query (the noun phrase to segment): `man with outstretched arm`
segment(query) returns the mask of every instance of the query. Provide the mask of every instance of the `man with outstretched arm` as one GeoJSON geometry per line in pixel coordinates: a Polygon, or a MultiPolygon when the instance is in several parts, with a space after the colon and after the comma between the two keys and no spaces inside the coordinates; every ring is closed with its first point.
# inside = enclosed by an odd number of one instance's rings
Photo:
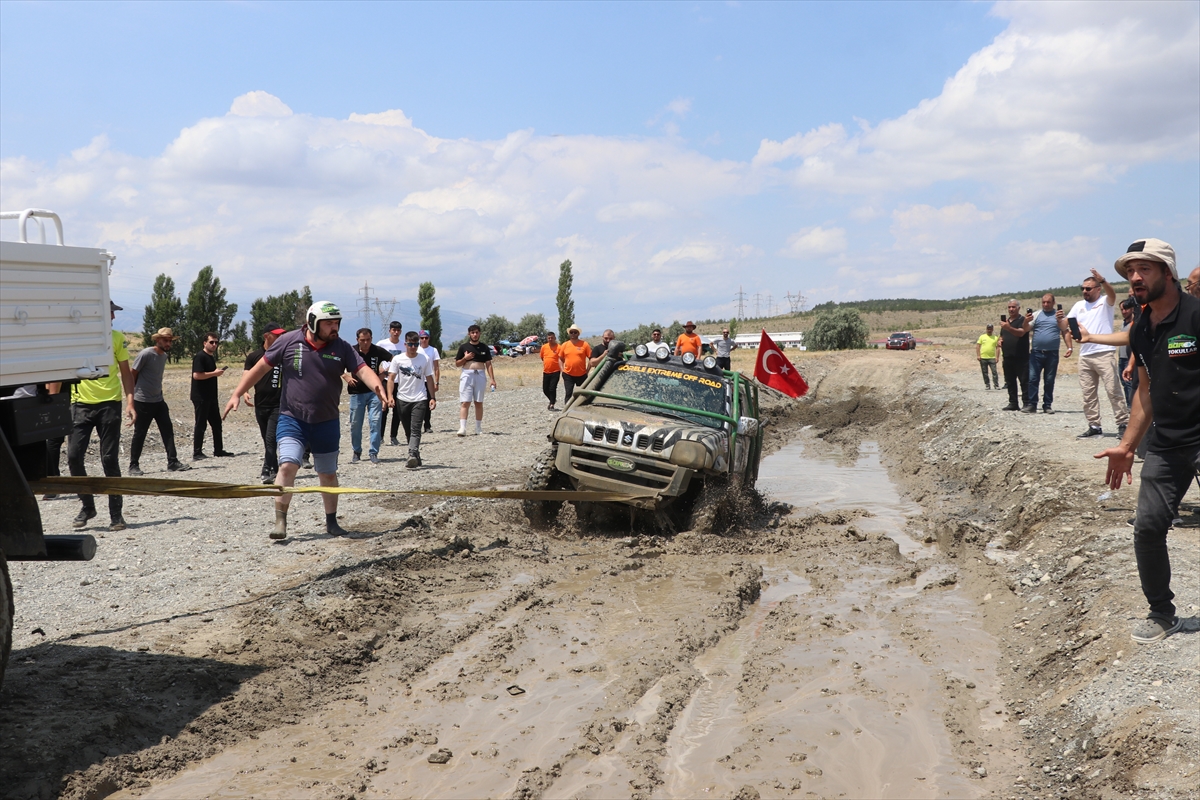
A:
{"type": "MultiPolygon", "coordinates": [[[[338,337],[342,316],[338,306],[321,300],[309,308],[304,327],[280,336],[253,369],[246,371],[225,407],[224,417],[238,408],[241,397],[277,364],[282,366],[282,387],[277,432],[279,468],[275,484],[291,488],[302,462],[306,445],[311,451],[321,487],[336,487],[340,434],[338,407],[342,388],[341,374],[350,371],[384,402],[384,390],[379,378],[366,364],[353,346],[338,337]]],[[[287,535],[287,515],[292,495],[285,493],[275,500],[275,526],[269,536],[273,539],[285,539],[287,535]]],[[[336,520],[337,494],[325,493],[323,497],[327,533],[336,536],[346,535],[336,520]]]]}
{"type": "MultiPolygon", "coordinates": [[[[1167,536],[1181,499],[1200,470],[1200,306],[1200,301],[1184,293],[1179,285],[1173,248],[1165,242],[1153,238],[1137,240],[1115,264],[1116,271],[1129,281],[1137,301],[1144,306],[1141,317],[1130,330],[1130,348],[1140,376],[1127,428],[1120,444],[1095,456],[1108,459],[1106,482],[1114,491],[1124,482],[1131,483],[1134,454],[1144,434],[1151,431],[1142,470],[1134,529],[1134,548],[1142,589],[1150,608],[1148,617],[1135,625],[1131,637],[1142,645],[1159,641],[1183,628],[1173,603],[1167,536]]],[[[1092,338],[1104,344],[1119,344],[1124,333],[1092,338]]]]}

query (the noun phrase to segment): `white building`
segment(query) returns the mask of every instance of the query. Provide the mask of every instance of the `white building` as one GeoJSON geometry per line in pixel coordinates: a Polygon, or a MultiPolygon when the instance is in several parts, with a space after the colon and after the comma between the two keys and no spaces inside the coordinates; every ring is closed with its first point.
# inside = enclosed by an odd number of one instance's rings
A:
{"type": "MultiPolygon", "coordinates": [[[[781,348],[789,348],[806,350],[803,332],[782,332],[776,333],[768,332],[768,336],[781,348]]],[[[738,346],[742,348],[757,349],[761,339],[761,331],[752,333],[742,333],[733,337],[738,346]]],[[[720,335],[704,337],[705,341],[710,343],[716,339],[720,338],[720,335]]]]}

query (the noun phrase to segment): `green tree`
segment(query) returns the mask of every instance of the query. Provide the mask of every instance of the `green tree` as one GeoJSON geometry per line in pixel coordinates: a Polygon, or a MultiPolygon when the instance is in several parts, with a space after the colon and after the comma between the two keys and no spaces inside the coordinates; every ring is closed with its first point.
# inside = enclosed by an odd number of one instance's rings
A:
{"type": "Polygon", "coordinates": [[[214,274],[212,266],[208,265],[201,269],[190,289],[184,315],[183,336],[182,342],[187,353],[192,354],[199,352],[205,333],[209,331],[215,332],[221,342],[228,340],[233,319],[237,311],[237,305],[226,301],[226,290],[222,287],[219,279],[214,274]]]}
{"type": "Polygon", "coordinates": [[[728,322],[727,326],[729,330],[731,339],[732,338],[736,337],[738,333],[738,320],[735,318],[731,318],[728,322]]]}
{"type": "Polygon", "coordinates": [[[484,319],[476,319],[474,323],[479,325],[481,329],[481,342],[493,345],[499,341],[507,338],[516,331],[516,326],[509,320],[501,315],[493,314],[484,319]]]}
{"type": "Polygon", "coordinates": [[[543,337],[547,329],[547,325],[544,314],[536,313],[528,313],[522,317],[516,326],[516,331],[519,337],[524,338],[530,336],[536,336],[543,337]]]}
{"type": "Polygon", "coordinates": [[[560,266],[560,272],[557,297],[558,325],[559,338],[562,342],[567,339],[567,328],[574,324],[575,310],[572,294],[573,277],[572,272],[572,263],[568,258],[560,266]]]}
{"type": "Polygon", "coordinates": [[[425,282],[419,285],[418,301],[421,319],[420,328],[429,332],[431,345],[442,352],[442,343],[440,338],[442,331],[442,323],[440,317],[440,306],[435,304],[435,288],[433,282],[425,282]]]}
{"type": "MultiPolygon", "coordinates": [[[[176,335],[180,335],[184,319],[184,306],[176,291],[173,279],[164,273],[155,278],[150,305],[145,306],[143,321],[143,346],[147,347],[152,344],[151,334],[164,327],[172,328],[176,335]]],[[[182,356],[182,351],[172,350],[169,357],[177,362],[182,356]]]]}
{"type": "Polygon", "coordinates": [[[300,291],[294,290],[283,294],[254,300],[251,306],[250,329],[247,336],[257,344],[261,342],[262,331],[268,323],[278,323],[286,329],[295,329],[303,325],[307,308],[313,304],[310,288],[306,286],[300,291]]]}
{"type": "Polygon", "coordinates": [[[809,350],[823,350],[860,349],[867,347],[868,328],[857,309],[843,306],[819,312],[812,327],[805,336],[805,345],[809,350]]]}
{"type": "Polygon", "coordinates": [[[226,356],[242,358],[260,343],[255,341],[248,335],[247,322],[243,320],[234,325],[230,333],[231,337],[223,352],[226,356]]]}

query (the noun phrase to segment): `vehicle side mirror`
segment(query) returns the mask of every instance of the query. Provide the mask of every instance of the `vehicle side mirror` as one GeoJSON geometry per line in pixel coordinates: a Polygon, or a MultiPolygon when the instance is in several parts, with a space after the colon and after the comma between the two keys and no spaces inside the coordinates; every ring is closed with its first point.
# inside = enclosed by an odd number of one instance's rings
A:
{"type": "Polygon", "coordinates": [[[754,436],[760,431],[760,420],[745,416],[739,418],[737,429],[738,435],[754,436]]]}

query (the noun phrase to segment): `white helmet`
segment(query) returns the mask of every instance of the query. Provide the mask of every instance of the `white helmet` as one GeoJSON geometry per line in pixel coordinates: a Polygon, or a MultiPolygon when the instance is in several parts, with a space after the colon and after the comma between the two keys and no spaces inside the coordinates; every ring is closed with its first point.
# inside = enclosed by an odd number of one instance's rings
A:
{"type": "Polygon", "coordinates": [[[318,301],[311,305],[307,313],[307,325],[311,333],[315,336],[317,332],[318,325],[320,320],[342,319],[342,314],[336,304],[328,301],[318,301]]]}

